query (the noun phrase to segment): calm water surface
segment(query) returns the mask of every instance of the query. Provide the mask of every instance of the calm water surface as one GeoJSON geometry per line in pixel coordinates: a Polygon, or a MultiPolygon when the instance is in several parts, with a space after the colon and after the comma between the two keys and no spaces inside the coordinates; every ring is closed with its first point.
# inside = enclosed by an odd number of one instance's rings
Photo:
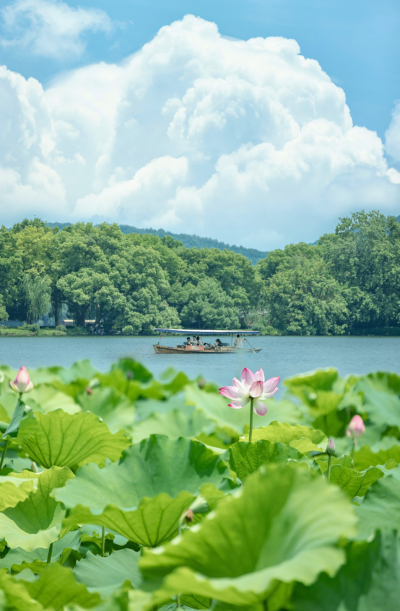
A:
{"type": "MultiPolygon", "coordinates": [[[[169,367],[185,371],[191,378],[201,374],[208,379],[224,385],[229,384],[233,376],[238,376],[245,365],[254,371],[261,366],[268,377],[279,375],[283,378],[318,368],[332,366],[337,368],[343,376],[352,373],[360,374],[378,370],[392,371],[400,373],[400,337],[263,337],[249,338],[253,347],[262,348],[261,353],[241,353],[226,355],[203,355],[199,354],[181,355],[156,355],[152,345],[159,340],[153,337],[68,337],[64,338],[28,337],[1,337],[0,342],[0,364],[7,364],[16,368],[22,365],[34,368],[42,366],[57,365],[69,366],[77,360],[90,359],[97,368],[104,371],[114,362],[121,357],[135,357],[157,375],[169,367]]],[[[177,338],[164,338],[162,343],[168,345],[177,345],[177,338]]]]}

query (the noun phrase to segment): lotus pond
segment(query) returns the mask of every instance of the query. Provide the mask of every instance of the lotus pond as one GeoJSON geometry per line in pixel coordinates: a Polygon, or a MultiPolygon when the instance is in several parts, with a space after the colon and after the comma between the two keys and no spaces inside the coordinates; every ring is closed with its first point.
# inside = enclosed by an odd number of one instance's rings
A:
{"type": "Polygon", "coordinates": [[[391,611],[399,608],[400,578],[398,551],[400,520],[400,375],[382,372],[342,378],[334,368],[291,377],[280,383],[285,393],[265,401],[269,411],[263,417],[254,413],[252,439],[249,443],[249,408],[231,409],[214,384],[171,371],[156,379],[142,364],[124,358],[102,373],[85,360],[67,368],[54,366],[29,371],[31,390],[16,378],[17,371],[5,366],[0,368],[0,425],[2,429],[0,484],[0,609],[6,611],[79,610],[114,611],[171,611],[177,608],[250,611],[391,611]]]}

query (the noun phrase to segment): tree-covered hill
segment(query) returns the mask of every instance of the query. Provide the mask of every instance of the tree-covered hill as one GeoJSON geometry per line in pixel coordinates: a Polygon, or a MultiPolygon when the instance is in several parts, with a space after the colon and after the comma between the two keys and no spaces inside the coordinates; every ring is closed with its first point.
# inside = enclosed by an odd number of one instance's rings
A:
{"type": "MultiPolygon", "coordinates": [[[[128,225],[119,225],[122,233],[127,234],[133,233],[142,234],[148,234],[155,235],[161,238],[167,235],[179,241],[187,248],[215,248],[219,250],[227,249],[247,257],[255,266],[258,260],[266,257],[269,253],[250,248],[246,248],[242,246],[230,245],[212,238],[201,237],[196,235],[186,234],[178,234],[164,231],[163,229],[143,228],[139,228],[128,225]]],[[[70,223],[46,223],[50,228],[58,227],[61,229],[71,225],[70,223]]]]}
{"type": "Polygon", "coordinates": [[[230,328],[255,328],[264,332],[300,335],[379,334],[400,334],[400,225],[395,217],[387,217],[375,211],[362,212],[340,219],[335,232],[322,236],[316,244],[300,243],[272,251],[254,266],[247,257],[227,249],[186,247],[169,235],[159,237],[151,234],[123,233],[118,225],[79,223],[59,229],[50,227],[39,219],[22,221],[10,229],[0,228],[0,320],[24,320],[31,324],[49,310],[58,321],[62,307],[82,327],[86,319],[102,321],[106,330],[128,334],[150,334],[155,327],[230,328]]]}

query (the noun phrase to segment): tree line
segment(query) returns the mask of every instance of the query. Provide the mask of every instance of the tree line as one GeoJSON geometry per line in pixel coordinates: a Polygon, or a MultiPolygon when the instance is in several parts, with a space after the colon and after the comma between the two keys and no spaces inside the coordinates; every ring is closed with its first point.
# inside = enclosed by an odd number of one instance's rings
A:
{"type": "Polygon", "coordinates": [[[187,248],[179,241],[166,234],[161,238],[148,234],[123,234],[117,224],[78,223],[64,228],[50,227],[39,219],[25,220],[9,229],[0,228],[0,320],[24,320],[31,323],[48,311],[59,324],[63,303],[77,325],[82,327],[88,318],[103,321],[106,329],[131,334],[150,334],[155,327],[232,328],[257,328],[264,332],[303,335],[337,335],[349,332],[376,330],[400,325],[400,226],[395,217],[387,217],[375,211],[362,212],[340,219],[334,233],[323,235],[315,245],[301,243],[272,251],[254,267],[246,256],[228,250],[187,248]]]}

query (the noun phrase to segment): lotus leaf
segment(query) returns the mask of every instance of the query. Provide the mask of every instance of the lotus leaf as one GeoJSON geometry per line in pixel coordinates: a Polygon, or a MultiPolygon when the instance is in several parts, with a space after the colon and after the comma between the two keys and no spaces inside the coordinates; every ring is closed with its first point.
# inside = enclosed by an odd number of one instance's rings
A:
{"type": "Polygon", "coordinates": [[[372,467],[361,473],[357,473],[354,469],[345,467],[341,465],[333,465],[331,469],[330,480],[337,485],[352,498],[364,496],[371,485],[383,476],[383,474],[379,469],[372,467]]]}
{"type": "Polygon", "coordinates": [[[44,609],[50,609],[59,610],[68,605],[76,605],[82,608],[92,608],[101,601],[100,597],[98,593],[89,593],[85,585],[76,581],[72,572],[69,568],[65,568],[56,563],[52,563],[40,575],[38,579],[30,582],[26,582],[22,580],[22,573],[19,583],[23,583],[30,596],[43,606],[44,609]]]}
{"type": "Polygon", "coordinates": [[[370,466],[384,465],[391,459],[400,464],[400,444],[397,443],[388,449],[381,449],[377,451],[373,451],[373,449],[368,446],[364,446],[357,451],[354,458],[355,467],[360,470],[364,469],[370,466]]]}
{"type": "Polygon", "coordinates": [[[135,409],[132,402],[124,395],[115,389],[111,388],[93,388],[90,393],[85,392],[76,398],[84,411],[90,411],[103,420],[107,425],[112,433],[114,433],[122,429],[130,429],[133,425],[135,418],[135,409]]]}
{"type": "Polygon", "coordinates": [[[72,510],[65,524],[96,524],[110,528],[131,540],[145,546],[154,546],[171,537],[176,532],[178,520],[182,512],[190,506],[203,484],[210,483],[223,488],[231,477],[227,466],[220,457],[201,443],[183,438],[172,440],[160,435],[152,435],[149,439],[132,446],[124,452],[121,463],[117,465],[108,465],[103,470],[92,464],[83,467],[78,471],[73,485],[69,484],[54,492],[55,498],[72,510]]]}
{"type": "Polygon", "coordinates": [[[34,388],[25,399],[27,404],[32,410],[46,414],[47,414],[55,410],[62,409],[65,413],[74,414],[80,412],[80,407],[72,398],[72,397],[60,391],[50,384],[43,384],[34,388]]]}
{"type": "Polygon", "coordinates": [[[377,529],[394,529],[400,531],[400,470],[398,466],[391,471],[389,471],[387,476],[375,482],[369,489],[362,504],[356,508],[356,512],[359,519],[359,528],[358,539],[368,539],[377,529]]]}
{"type": "Polygon", "coordinates": [[[297,585],[293,594],[291,610],[299,611],[387,611],[397,609],[400,593],[400,568],[397,536],[395,532],[378,533],[372,542],[355,542],[349,545],[346,554],[346,564],[340,570],[336,576],[332,578],[325,574],[321,575],[316,583],[307,588],[301,584],[297,585]]]}
{"type": "Polygon", "coordinates": [[[0,571],[0,596],[3,595],[0,599],[0,607],[1,611],[42,611],[43,607],[34,600],[32,600],[31,596],[22,583],[18,583],[14,578],[2,571],[0,571]]]}
{"type": "Polygon", "coordinates": [[[89,592],[98,592],[102,598],[106,598],[121,588],[127,580],[134,588],[138,588],[142,581],[141,575],[137,565],[138,559],[141,554],[130,549],[123,549],[118,551],[114,551],[110,556],[104,557],[94,555],[89,551],[85,557],[76,564],[74,571],[77,581],[85,584],[89,592]]]}
{"type": "Polygon", "coordinates": [[[33,479],[30,477],[23,479],[20,477],[14,477],[10,476],[0,476],[0,511],[4,511],[7,507],[14,507],[18,503],[26,499],[33,490],[37,488],[37,479],[33,479]]]}
{"type": "MultiPolygon", "coordinates": [[[[68,479],[73,478],[73,473],[67,468],[54,467],[41,473],[37,474],[24,470],[20,475],[21,479],[31,478],[37,481],[37,489],[30,493],[26,499],[18,503],[15,507],[9,508],[0,513],[0,531],[6,540],[9,547],[13,549],[19,547],[26,551],[30,552],[39,547],[47,548],[60,537],[62,522],[65,513],[59,504],[48,495],[53,489],[64,485],[68,479]]],[[[15,473],[14,478],[19,476],[15,473]]]]}
{"type": "Polygon", "coordinates": [[[323,570],[332,577],[345,560],[345,554],[338,546],[339,538],[355,536],[355,516],[350,502],[339,489],[308,471],[291,465],[268,465],[248,477],[240,494],[220,502],[215,512],[183,537],[151,552],[145,552],[138,564],[147,577],[165,577],[159,595],[185,593],[200,594],[233,605],[249,605],[268,600],[280,582],[287,584],[297,581],[310,585],[323,570]]]}
{"type": "MultiPolygon", "coordinates": [[[[4,557],[0,559],[0,568],[6,568],[16,572],[20,572],[26,569],[30,569],[34,573],[40,573],[47,566],[48,549],[40,548],[35,549],[31,552],[27,552],[21,548],[9,549],[8,552],[4,557]]],[[[80,533],[77,529],[76,531],[71,531],[54,543],[52,550],[51,562],[59,561],[62,565],[66,560],[73,549],[78,549],[80,544],[80,533]]]]}
{"type": "Polygon", "coordinates": [[[286,462],[290,459],[293,460],[298,460],[302,457],[298,450],[283,443],[264,440],[261,439],[255,443],[241,442],[233,444],[223,457],[228,462],[230,467],[238,476],[242,480],[247,476],[255,471],[262,465],[267,463],[286,462]]]}
{"type": "Polygon", "coordinates": [[[210,435],[215,429],[215,425],[213,421],[208,419],[206,415],[202,412],[194,410],[186,411],[189,406],[186,406],[186,410],[176,410],[166,413],[155,413],[145,420],[135,425],[131,434],[133,443],[137,443],[153,434],[163,434],[171,438],[183,437],[192,438],[199,436],[203,432],[210,435]]]}
{"type": "Polygon", "coordinates": [[[89,462],[103,465],[107,458],[114,462],[119,459],[123,450],[128,446],[130,442],[124,431],[114,434],[110,432],[106,424],[100,421],[98,417],[91,413],[68,414],[60,410],[44,415],[36,412],[35,418],[27,418],[21,424],[17,439],[17,441],[30,457],[45,468],[53,466],[65,466],[72,467],[85,464],[89,462]]]}

